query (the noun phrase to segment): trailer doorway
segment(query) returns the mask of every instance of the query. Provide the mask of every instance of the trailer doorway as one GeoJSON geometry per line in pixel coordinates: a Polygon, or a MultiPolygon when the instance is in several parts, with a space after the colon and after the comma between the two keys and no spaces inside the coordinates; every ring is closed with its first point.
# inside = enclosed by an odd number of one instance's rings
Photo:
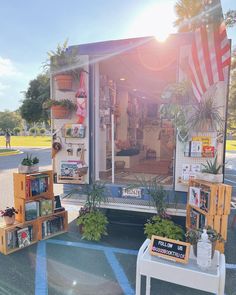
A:
{"type": "Polygon", "coordinates": [[[173,180],[175,144],[175,131],[172,122],[161,116],[161,107],[166,102],[162,100],[161,95],[166,86],[177,81],[177,63],[178,57],[177,50],[170,44],[161,45],[156,40],[152,38],[145,43],[123,52],[108,58],[104,57],[99,63],[99,79],[98,83],[99,93],[99,103],[97,104],[96,149],[96,178],[103,181],[127,184],[137,182],[137,179],[143,178],[148,179],[156,178],[161,185],[173,186],[173,180]],[[112,163],[114,163],[114,178],[112,178],[112,163]],[[114,144],[112,147],[112,134],[114,134],[114,144]]]}

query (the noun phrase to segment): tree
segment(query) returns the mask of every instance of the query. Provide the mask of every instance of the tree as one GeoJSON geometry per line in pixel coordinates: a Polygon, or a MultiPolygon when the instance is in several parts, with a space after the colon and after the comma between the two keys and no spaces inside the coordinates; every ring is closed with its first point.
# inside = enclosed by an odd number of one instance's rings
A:
{"type": "Polygon", "coordinates": [[[7,111],[0,112],[0,128],[3,132],[4,131],[8,129],[11,131],[13,131],[13,129],[17,127],[21,127],[22,125],[22,120],[20,116],[17,112],[13,112],[6,110],[7,111]]]}
{"type": "Polygon", "coordinates": [[[228,131],[234,133],[236,132],[236,49],[235,49],[232,54],[231,63],[230,84],[229,93],[228,114],[228,131]]]}
{"type": "Polygon", "coordinates": [[[228,27],[233,27],[236,23],[236,10],[228,10],[224,16],[225,21],[225,25],[228,27]]]}
{"type": "Polygon", "coordinates": [[[29,82],[29,87],[25,94],[25,99],[24,99],[20,108],[20,112],[23,119],[24,119],[29,123],[39,122],[43,122],[48,123],[49,119],[49,115],[47,111],[43,109],[42,105],[45,101],[49,99],[50,95],[50,81],[48,75],[44,74],[39,74],[37,78],[29,82]]]}
{"type": "Polygon", "coordinates": [[[225,23],[227,27],[233,27],[236,23],[236,10],[231,10],[227,11],[225,15],[223,16],[219,0],[215,1],[209,0],[179,0],[175,5],[175,10],[177,17],[176,21],[174,22],[174,26],[178,27],[178,32],[183,32],[194,31],[198,27],[204,24],[213,24],[218,23],[222,21],[224,16],[225,23]]]}
{"type": "Polygon", "coordinates": [[[198,20],[197,16],[203,11],[203,2],[200,0],[179,0],[175,5],[175,11],[177,16],[177,20],[174,22],[174,26],[178,27],[179,32],[183,32],[192,31],[197,27],[199,26],[198,20]]]}

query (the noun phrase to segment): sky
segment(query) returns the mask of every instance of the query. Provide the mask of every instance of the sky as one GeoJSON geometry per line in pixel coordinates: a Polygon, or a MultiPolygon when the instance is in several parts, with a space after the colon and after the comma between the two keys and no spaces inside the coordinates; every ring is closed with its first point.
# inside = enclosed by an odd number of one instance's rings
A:
{"type": "MultiPolygon", "coordinates": [[[[68,37],[70,45],[75,45],[94,42],[129,38],[134,37],[159,35],[160,40],[165,34],[177,32],[173,25],[173,21],[175,20],[174,5],[177,2],[173,0],[69,0],[65,1],[59,0],[39,0],[35,1],[29,0],[0,0],[0,111],[8,110],[13,111],[19,108],[24,97],[24,93],[27,89],[30,81],[37,77],[42,71],[42,64],[47,58],[47,52],[51,50],[55,50],[58,43],[62,44],[68,37]]],[[[236,0],[221,0],[223,11],[225,12],[229,9],[236,9],[236,0]]],[[[228,37],[232,39],[232,43],[236,46],[236,27],[228,30],[228,37]]]]}

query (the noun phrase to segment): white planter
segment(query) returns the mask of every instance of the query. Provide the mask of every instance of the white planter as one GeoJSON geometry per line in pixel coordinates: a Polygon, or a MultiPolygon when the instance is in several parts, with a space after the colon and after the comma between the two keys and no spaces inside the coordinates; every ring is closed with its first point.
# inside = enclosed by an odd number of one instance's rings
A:
{"type": "Polygon", "coordinates": [[[223,181],[223,174],[213,174],[207,173],[197,172],[196,175],[196,179],[203,180],[215,183],[222,183],[223,181]]]}
{"type": "Polygon", "coordinates": [[[37,172],[39,171],[39,167],[38,165],[34,165],[30,166],[22,165],[20,164],[18,167],[18,172],[21,173],[28,174],[32,173],[37,172]]]}

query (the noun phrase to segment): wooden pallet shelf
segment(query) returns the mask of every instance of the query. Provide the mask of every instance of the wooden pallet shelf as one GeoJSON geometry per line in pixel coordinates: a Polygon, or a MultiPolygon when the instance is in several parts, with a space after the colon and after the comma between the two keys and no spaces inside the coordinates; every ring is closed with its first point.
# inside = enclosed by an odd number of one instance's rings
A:
{"type": "MultiPolygon", "coordinates": [[[[214,229],[221,234],[222,238],[226,241],[227,237],[228,215],[230,214],[230,207],[231,201],[232,187],[228,185],[224,184],[218,184],[200,180],[195,179],[191,179],[189,182],[188,198],[186,212],[186,226],[187,230],[194,228],[200,228],[209,226],[214,229]],[[198,193],[200,189],[199,202],[199,206],[192,204],[192,199],[191,195],[194,188],[198,193]],[[207,209],[203,210],[202,207],[203,201],[207,201],[207,209]],[[203,196],[205,192],[207,195],[203,196]]],[[[224,242],[216,242],[216,249],[223,253],[224,251],[224,242]]]]}
{"type": "Polygon", "coordinates": [[[19,211],[16,215],[16,221],[13,225],[7,226],[4,224],[0,224],[0,252],[7,255],[22,249],[36,243],[40,240],[50,238],[66,232],[68,231],[68,214],[66,210],[54,212],[53,176],[52,171],[43,171],[31,174],[13,173],[14,192],[14,198],[15,208],[19,211]],[[37,205],[37,211],[32,220],[26,220],[26,207],[29,203],[33,203],[37,205]],[[43,236],[43,223],[48,226],[47,230],[48,236],[43,236]],[[50,204],[50,210],[44,210],[43,203],[44,200],[48,200],[44,203],[50,204]],[[21,234],[27,235],[27,241],[21,238],[21,234]],[[52,212],[51,214],[47,214],[48,212],[52,212]],[[34,181],[38,186],[36,187],[34,181]],[[55,221],[59,222],[57,225],[55,221]]]}

